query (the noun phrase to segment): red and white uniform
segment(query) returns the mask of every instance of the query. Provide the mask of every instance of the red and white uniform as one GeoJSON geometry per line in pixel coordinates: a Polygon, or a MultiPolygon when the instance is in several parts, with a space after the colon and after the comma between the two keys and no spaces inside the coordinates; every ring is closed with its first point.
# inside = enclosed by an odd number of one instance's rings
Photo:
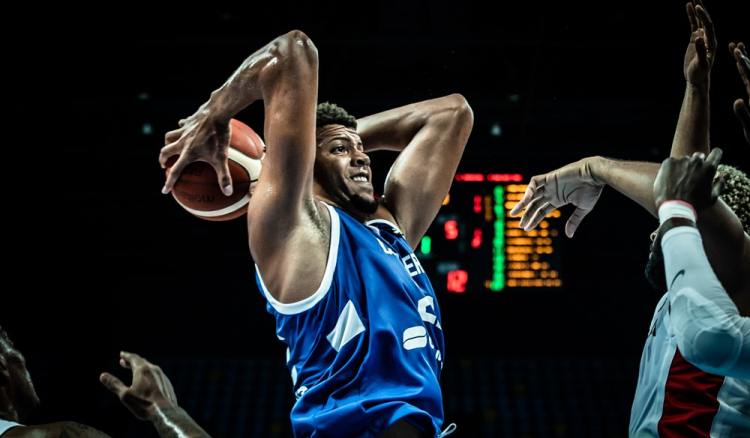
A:
{"type": "Polygon", "coordinates": [[[694,437],[731,438],[750,437],[750,318],[740,316],[736,307],[714,274],[706,257],[699,232],[693,227],[676,227],[665,233],[662,241],[667,279],[670,290],[661,299],[656,308],[641,359],[638,381],[631,413],[629,437],[690,438],[694,437]]]}

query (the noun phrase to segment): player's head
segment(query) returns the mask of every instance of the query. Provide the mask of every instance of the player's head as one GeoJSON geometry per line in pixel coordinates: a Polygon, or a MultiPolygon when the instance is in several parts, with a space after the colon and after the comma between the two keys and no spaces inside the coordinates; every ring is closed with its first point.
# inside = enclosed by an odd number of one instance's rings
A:
{"type": "MultiPolygon", "coordinates": [[[[750,178],[743,172],[737,168],[730,165],[720,164],[717,168],[715,178],[722,174],[728,174],[720,194],[721,199],[727,204],[739,219],[746,233],[750,235],[750,178]]],[[[645,276],[654,289],[660,292],[667,292],[666,276],[663,255],[660,241],[662,236],[656,230],[651,235],[651,249],[645,271],[645,276]]]]}
{"type": "Polygon", "coordinates": [[[317,105],[316,122],[316,139],[317,149],[314,173],[315,193],[333,204],[359,215],[367,215],[375,212],[378,204],[374,196],[369,158],[363,151],[362,141],[357,133],[357,120],[344,109],[330,102],[324,102],[317,105]]]}
{"type": "Polygon", "coordinates": [[[0,417],[10,421],[24,422],[39,405],[39,399],[26,366],[25,358],[16,348],[4,329],[0,326],[0,417]]]}

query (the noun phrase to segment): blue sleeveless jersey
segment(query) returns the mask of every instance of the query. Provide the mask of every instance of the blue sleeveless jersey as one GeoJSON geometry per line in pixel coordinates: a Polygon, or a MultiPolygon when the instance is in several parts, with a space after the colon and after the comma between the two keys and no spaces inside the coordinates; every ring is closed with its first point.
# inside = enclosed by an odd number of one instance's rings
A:
{"type": "Polygon", "coordinates": [[[276,317],[276,334],[287,346],[287,365],[291,374],[296,401],[290,413],[295,438],[368,438],[377,436],[393,423],[403,418],[432,436],[438,436],[444,419],[443,402],[439,381],[444,357],[444,340],[436,296],[427,276],[403,235],[394,224],[383,220],[362,223],[337,208],[327,205],[331,219],[331,240],[325,274],[317,291],[304,301],[284,305],[270,296],[256,265],[256,280],[267,301],[267,311],[276,317]]]}

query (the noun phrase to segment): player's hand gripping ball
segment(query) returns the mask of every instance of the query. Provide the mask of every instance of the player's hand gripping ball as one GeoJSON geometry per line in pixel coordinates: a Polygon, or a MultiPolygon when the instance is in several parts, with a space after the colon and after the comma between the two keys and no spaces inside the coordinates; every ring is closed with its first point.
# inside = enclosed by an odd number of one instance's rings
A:
{"type": "MultiPolygon", "coordinates": [[[[171,190],[172,195],[179,205],[196,217],[211,221],[227,221],[244,215],[247,211],[247,206],[261,170],[261,161],[265,148],[264,142],[253,129],[239,120],[231,119],[230,128],[231,135],[228,162],[233,188],[233,195],[227,196],[222,192],[215,169],[207,163],[200,161],[193,162],[186,166],[171,190]]],[[[166,171],[167,176],[178,155],[167,160],[166,171]]]]}

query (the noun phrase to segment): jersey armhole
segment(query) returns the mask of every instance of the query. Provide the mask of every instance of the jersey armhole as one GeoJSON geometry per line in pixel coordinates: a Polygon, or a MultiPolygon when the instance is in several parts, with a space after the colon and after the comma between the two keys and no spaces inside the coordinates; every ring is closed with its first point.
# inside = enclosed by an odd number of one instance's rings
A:
{"type": "Polygon", "coordinates": [[[258,282],[266,299],[277,312],[287,315],[297,314],[308,310],[316,305],[327,293],[331,286],[334,272],[336,268],[340,238],[340,219],[338,214],[333,207],[323,202],[329,212],[331,230],[328,257],[323,278],[317,290],[310,296],[304,299],[294,303],[282,303],[275,299],[269,292],[256,263],[255,266],[258,282]]]}

